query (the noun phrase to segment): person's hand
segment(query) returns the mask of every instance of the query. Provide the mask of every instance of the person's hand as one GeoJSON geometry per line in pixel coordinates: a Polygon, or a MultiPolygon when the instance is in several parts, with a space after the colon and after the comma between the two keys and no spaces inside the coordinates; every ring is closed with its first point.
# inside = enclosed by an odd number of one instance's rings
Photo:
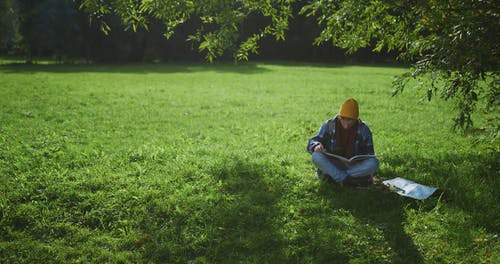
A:
{"type": "Polygon", "coordinates": [[[322,144],[321,143],[319,144],[318,145],[314,147],[314,152],[324,152],[325,150],[322,144]]]}

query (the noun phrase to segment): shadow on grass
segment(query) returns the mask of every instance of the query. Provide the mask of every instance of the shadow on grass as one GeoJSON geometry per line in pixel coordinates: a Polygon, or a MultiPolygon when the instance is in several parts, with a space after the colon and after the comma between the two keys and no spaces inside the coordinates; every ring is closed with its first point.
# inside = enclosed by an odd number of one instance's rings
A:
{"type": "MultiPolygon", "coordinates": [[[[381,177],[389,179],[397,177],[404,177],[423,184],[442,188],[443,193],[439,192],[427,199],[422,201],[400,196],[381,188],[365,190],[361,190],[338,186],[330,182],[323,183],[317,193],[331,205],[333,209],[339,212],[346,212],[368,227],[375,227],[382,232],[385,240],[393,253],[390,259],[396,263],[424,263],[423,250],[415,244],[417,238],[421,244],[423,238],[442,236],[433,240],[440,239],[440,245],[446,245],[450,244],[458,248],[473,248],[471,241],[477,240],[474,230],[485,228],[493,234],[498,233],[499,198],[496,192],[497,174],[499,170],[498,155],[485,153],[480,155],[446,155],[430,157],[407,156],[389,157],[384,157],[383,162],[389,164],[389,168],[384,168],[380,173],[381,177]],[[414,219],[407,219],[408,208],[415,209],[414,213],[421,214],[419,220],[428,222],[416,223],[414,219]],[[425,225],[439,223],[439,228],[433,231],[424,230],[425,225]],[[414,221],[409,229],[404,228],[409,221],[414,221]],[[438,207],[445,207],[452,210],[440,209],[438,207]],[[441,211],[436,213],[434,209],[441,211]]],[[[435,242],[430,241],[422,247],[427,248],[435,242]]]]}
{"type": "Polygon", "coordinates": [[[403,228],[405,221],[404,208],[407,204],[402,198],[393,193],[376,189],[362,190],[336,186],[332,183],[328,182],[323,184],[319,194],[330,202],[333,208],[348,211],[357,219],[366,226],[373,226],[382,231],[386,242],[390,248],[389,251],[393,254],[390,258],[392,262],[401,263],[424,263],[423,259],[412,239],[403,228]]]}
{"type": "Polygon", "coordinates": [[[482,153],[478,155],[455,155],[449,154],[441,156],[429,157],[410,156],[384,157],[384,162],[390,164],[390,169],[381,172],[383,176],[389,178],[400,177],[407,178],[422,184],[440,188],[443,192],[443,200],[447,205],[466,212],[474,218],[474,225],[483,227],[492,232],[497,233],[500,228],[500,223],[497,221],[500,214],[500,196],[496,195],[498,183],[498,173],[500,170],[499,153],[482,153]],[[400,173],[395,173],[394,168],[403,168],[400,173]]]}
{"type": "Polygon", "coordinates": [[[253,61],[251,62],[240,62],[237,64],[230,62],[209,63],[197,62],[161,63],[137,63],[115,64],[68,64],[60,63],[38,64],[12,63],[0,64],[0,72],[7,73],[32,73],[37,72],[60,73],[83,73],[87,72],[94,73],[117,73],[121,74],[125,73],[138,74],[161,73],[161,74],[178,73],[214,72],[223,73],[252,74],[257,74],[272,71],[264,65],[272,65],[286,67],[303,67],[326,68],[341,68],[353,66],[392,68],[406,68],[405,65],[390,63],[364,64],[347,64],[312,62],[278,61],[253,61]]]}
{"type": "MultiPolygon", "coordinates": [[[[213,241],[210,251],[214,254],[215,258],[211,260],[216,263],[227,262],[233,263],[244,262],[260,262],[264,261],[275,262],[280,262],[285,259],[282,253],[283,241],[275,225],[276,220],[279,216],[279,209],[276,204],[281,197],[281,193],[272,182],[265,182],[264,177],[273,169],[262,165],[236,159],[226,164],[219,170],[213,172],[213,176],[222,184],[218,191],[223,194],[224,199],[215,206],[210,224],[216,226],[219,230],[211,234],[210,240],[213,241]]],[[[278,172],[278,176],[284,176],[284,171],[278,172]]]]}
{"type": "Polygon", "coordinates": [[[33,73],[37,72],[60,73],[111,73],[122,74],[126,73],[133,74],[143,74],[158,73],[162,74],[181,73],[216,72],[221,73],[254,74],[262,73],[270,70],[255,63],[242,63],[238,64],[230,63],[219,63],[215,64],[199,63],[180,63],[150,64],[29,64],[15,63],[13,64],[6,64],[0,65],[0,72],[7,73],[33,73]]]}
{"type": "MultiPolygon", "coordinates": [[[[253,162],[246,159],[231,157],[216,165],[201,168],[205,179],[198,175],[178,176],[183,185],[197,186],[209,181],[213,183],[197,191],[175,193],[158,199],[158,203],[151,206],[149,220],[141,225],[141,232],[149,236],[144,245],[145,249],[144,258],[152,262],[262,263],[316,262],[343,263],[351,261],[361,261],[365,257],[377,261],[383,259],[397,263],[424,263],[423,256],[415,244],[412,234],[405,231],[407,208],[417,206],[433,209],[436,205],[436,200],[429,199],[421,203],[394,193],[377,190],[361,190],[337,187],[329,183],[324,184],[316,191],[297,186],[300,182],[288,182],[287,168],[278,164],[253,162]],[[379,256],[387,253],[387,257],[379,256]]],[[[439,165],[439,161],[416,160],[412,158],[397,160],[384,160],[394,166],[381,172],[382,177],[392,178],[406,175],[397,175],[395,168],[411,160],[429,168],[439,165]]],[[[471,241],[470,232],[459,231],[463,224],[455,227],[451,224],[449,228],[450,236],[454,236],[452,243],[471,241]]],[[[468,160],[472,157],[462,157],[468,160]]]]}
{"type": "Polygon", "coordinates": [[[275,221],[279,218],[280,212],[277,203],[280,199],[282,194],[275,183],[265,181],[270,173],[275,173],[278,177],[284,175],[285,171],[277,171],[273,168],[261,164],[257,164],[236,158],[228,158],[222,165],[218,164],[207,168],[203,168],[204,179],[194,178],[194,182],[189,182],[192,175],[180,175],[183,186],[194,185],[202,185],[204,181],[212,182],[202,193],[188,194],[179,193],[179,197],[173,197],[172,201],[155,204],[153,209],[154,221],[143,226],[142,232],[151,237],[145,245],[145,250],[144,258],[150,262],[169,263],[255,263],[272,262],[283,263],[285,259],[283,252],[284,242],[275,221]]]}

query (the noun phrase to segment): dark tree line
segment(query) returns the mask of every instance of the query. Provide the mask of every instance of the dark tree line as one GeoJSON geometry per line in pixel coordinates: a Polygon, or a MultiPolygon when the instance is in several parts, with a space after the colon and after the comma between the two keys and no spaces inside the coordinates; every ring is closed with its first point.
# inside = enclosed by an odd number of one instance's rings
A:
{"type": "MultiPolygon", "coordinates": [[[[91,20],[88,14],[80,10],[80,1],[68,0],[0,0],[0,55],[23,56],[28,63],[39,57],[55,59],[62,62],[140,62],[163,61],[204,61],[204,57],[197,49],[197,44],[188,38],[199,24],[198,18],[192,18],[176,28],[174,33],[168,40],[164,35],[166,26],[159,20],[152,19],[147,29],[137,28],[136,32],[123,30],[123,23],[117,15],[106,16],[106,28],[100,23],[91,20]]],[[[329,43],[318,46],[312,44],[319,31],[317,24],[311,19],[304,16],[298,16],[290,22],[285,40],[277,41],[270,37],[262,38],[259,53],[252,55],[252,59],[271,60],[322,61],[341,63],[346,61],[369,62],[381,62],[392,60],[397,54],[377,53],[371,52],[371,48],[362,49],[348,57],[345,56],[345,50],[336,47],[329,43]]],[[[264,23],[266,18],[254,16],[244,24],[248,32],[253,32],[254,28],[264,23]]],[[[229,53],[218,58],[224,60],[234,60],[229,53]]]]}

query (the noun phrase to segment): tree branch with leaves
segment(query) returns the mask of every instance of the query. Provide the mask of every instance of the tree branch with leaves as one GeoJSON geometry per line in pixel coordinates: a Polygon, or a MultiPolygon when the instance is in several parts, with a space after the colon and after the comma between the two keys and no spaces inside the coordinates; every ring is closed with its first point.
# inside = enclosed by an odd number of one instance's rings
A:
{"type": "Polygon", "coordinates": [[[248,60],[249,54],[258,52],[258,41],[265,36],[272,36],[279,40],[283,40],[288,26],[288,20],[292,17],[291,4],[295,1],[287,0],[272,1],[268,0],[254,0],[250,1],[240,0],[198,0],[188,1],[166,0],[116,0],[112,1],[94,0],[85,0],[81,2],[81,8],[90,15],[91,19],[98,19],[104,32],[108,33],[110,29],[106,22],[106,17],[113,14],[118,15],[123,23],[125,29],[135,31],[140,27],[147,29],[152,19],[161,20],[165,27],[165,37],[169,38],[175,33],[175,29],[180,25],[190,20],[195,20],[199,27],[190,35],[188,40],[198,43],[198,50],[206,55],[207,60],[212,61],[228,52],[237,60],[248,60]],[[269,23],[254,32],[242,32],[246,19],[252,15],[258,15],[268,19],[269,23]]]}
{"type": "MultiPolygon", "coordinates": [[[[410,71],[394,79],[394,95],[402,92],[410,79],[419,79],[420,87],[424,89],[424,96],[430,101],[435,94],[440,94],[443,99],[455,99],[459,110],[454,125],[465,129],[473,126],[472,115],[477,109],[477,102],[483,102],[482,112],[498,112],[499,86],[499,48],[498,44],[500,24],[498,4],[494,1],[483,0],[413,1],[409,0],[377,1],[364,1],[348,0],[342,1],[316,0],[303,7],[300,13],[316,18],[322,30],[316,41],[316,45],[328,41],[351,52],[375,44],[374,51],[380,51],[385,48],[389,51],[394,50],[400,52],[399,58],[414,63],[410,71]]],[[[498,131],[498,117],[494,117],[492,126],[498,131]]]]}

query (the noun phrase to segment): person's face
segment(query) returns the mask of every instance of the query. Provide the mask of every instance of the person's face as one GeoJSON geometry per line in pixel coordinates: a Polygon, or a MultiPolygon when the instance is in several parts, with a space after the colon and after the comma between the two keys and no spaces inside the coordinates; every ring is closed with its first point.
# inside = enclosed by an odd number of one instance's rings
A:
{"type": "Polygon", "coordinates": [[[352,127],[356,122],[356,119],[349,118],[345,117],[341,117],[340,115],[340,122],[342,126],[344,129],[348,129],[352,127]]]}

